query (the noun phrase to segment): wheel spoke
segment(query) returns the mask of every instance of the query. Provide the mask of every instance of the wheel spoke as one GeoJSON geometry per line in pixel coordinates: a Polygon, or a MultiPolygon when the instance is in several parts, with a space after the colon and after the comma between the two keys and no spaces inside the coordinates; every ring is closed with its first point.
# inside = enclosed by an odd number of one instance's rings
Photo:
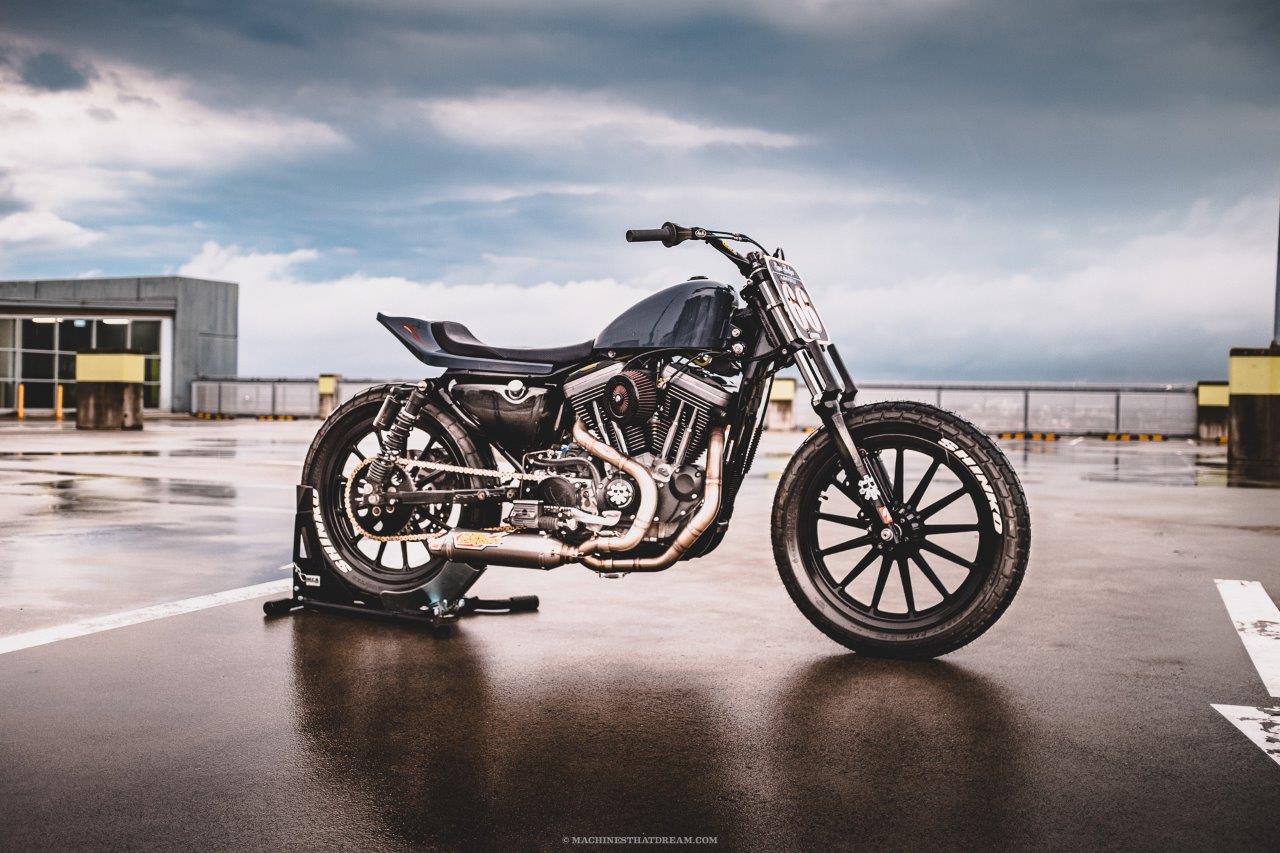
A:
{"type": "Polygon", "coordinates": [[[920,542],[920,548],[927,550],[952,562],[971,570],[976,567],[974,563],[961,557],[953,552],[947,549],[926,540],[920,542]]]}
{"type": "Polygon", "coordinates": [[[904,490],[904,450],[901,448],[896,448],[896,454],[893,487],[893,493],[895,498],[898,502],[902,501],[904,490]]]}
{"type": "Polygon", "coordinates": [[[927,519],[951,504],[960,497],[967,493],[967,487],[963,486],[947,495],[927,508],[919,511],[918,515],[921,520],[927,519]]]}
{"type": "Polygon", "coordinates": [[[402,562],[403,570],[407,571],[410,567],[408,552],[408,543],[405,541],[400,541],[400,548],[402,556],[402,562]]]}
{"type": "Polygon", "coordinates": [[[839,582],[838,588],[843,589],[866,569],[877,558],[877,554],[874,550],[868,552],[845,578],[839,582]]]}
{"type": "Polygon", "coordinates": [[[914,598],[908,565],[905,557],[898,557],[898,564],[899,574],[902,585],[907,606],[908,615],[915,615],[915,609],[914,598]]]}
{"type": "MultiPolygon", "coordinates": [[[[446,525],[437,520],[433,515],[423,515],[418,517],[417,521],[425,522],[433,530],[437,530],[443,532],[449,529],[446,525]]],[[[425,532],[418,526],[419,532],[425,532]]]]}
{"type": "Polygon", "coordinates": [[[950,596],[950,593],[925,560],[923,556],[917,552],[912,558],[921,572],[929,581],[945,600],[950,596]]]}
{"type": "Polygon", "coordinates": [[[869,529],[870,522],[866,520],[848,516],[820,512],[816,514],[817,519],[862,529],[869,529]]]}
{"type": "Polygon", "coordinates": [[[374,433],[380,450],[385,450],[385,442],[384,444],[383,434],[381,430],[375,429],[374,433]]]}
{"type": "Polygon", "coordinates": [[[379,545],[375,560],[375,563],[381,566],[383,557],[388,543],[384,541],[379,543],[379,545]]]}
{"type": "Polygon", "coordinates": [[[818,554],[823,557],[833,554],[842,552],[866,545],[871,544],[874,539],[869,535],[854,538],[828,548],[819,550],[818,554]]]}
{"type": "Polygon", "coordinates": [[[934,458],[910,497],[906,503],[913,508],[917,506],[919,501],[923,496],[936,472],[941,464],[941,460],[934,458]]]}
{"type": "Polygon", "coordinates": [[[833,485],[838,489],[857,505],[861,506],[862,499],[858,496],[852,485],[838,480],[833,480],[833,485]]]}
{"type": "Polygon", "coordinates": [[[956,524],[926,525],[921,530],[924,535],[969,532],[975,532],[980,530],[982,526],[977,523],[972,523],[968,524],[956,524]]]}
{"type": "Polygon", "coordinates": [[[350,451],[361,461],[365,461],[366,459],[365,455],[359,450],[358,446],[353,446],[350,451]]]}
{"type": "Polygon", "coordinates": [[[883,557],[870,608],[873,613],[877,610],[889,575],[892,563],[891,558],[887,555],[883,557]]]}

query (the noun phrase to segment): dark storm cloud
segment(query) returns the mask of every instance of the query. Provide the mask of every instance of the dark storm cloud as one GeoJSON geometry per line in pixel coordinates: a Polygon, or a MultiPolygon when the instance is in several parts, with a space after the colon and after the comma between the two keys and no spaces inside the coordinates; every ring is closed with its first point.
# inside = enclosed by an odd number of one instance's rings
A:
{"type": "Polygon", "coordinates": [[[28,57],[21,63],[20,76],[23,83],[32,88],[56,92],[84,89],[88,85],[92,70],[85,66],[71,62],[67,57],[55,52],[44,51],[28,57]]]}
{"type": "MultiPolygon", "coordinates": [[[[1268,2],[1025,2],[1021,0],[927,0],[807,3],[725,0],[428,2],[374,0],[185,2],[8,0],[0,28],[0,48],[23,73],[36,56],[55,57],[37,78],[46,89],[87,86],[87,68],[124,64],[182,83],[198,102],[228,113],[262,111],[323,121],[349,143],[296,163],[229,170],[199,192],[158,180],[146,208],[155,225],[177,232],[194,220],[202,225],[183,242],[188,258],[205,238],[276,253],[314,246],[321,254],[308,268],[320,276],[359,271],[461,282],[495,278],[527,285],[551,279],[639,275],[657,256],[618,253],[618,229],[672,217],[716,217],[715,225],[764,231],[813,257],[837,245],[858,268],[849,288],[888,288],[953,272],[971,286],[991,278],[1014,283],[997,298],[1045,299],[1038,291],[1081,285],[1095,269],[1124,282],[1150,273],[1126,253],[1150,234],[1197,238],[1184,221],[1205,200],[1223,210],[1273,189],[1280,124],[1280,3],[1268,2]],[[481,118],[472,134],[451,134],[445,125],[467,110],[433,114],[423,105],[501,97],[575,105],[586,127],[607,126],[586,145],[550,134],[540,147],[488,139],[481,118]],[[793,137],[796,144],[671,144],[663,135],[725,134],[725,129],[793,137]]],[[[958,335],[951,352],[910,368],[921,375],[996,373],[980,348],[958,335]]],[[[1073,352],[1068,368],[1043,362],[1025,369],[1037,374],[1124,375],[1117,357],[1073,352]]],[[[1208,332],[1191,357],[1184,350],[1159,356],[1181,372],[1189,359],[1208,364],[1208,332]]],[[[111,268],[110,239],[97,243],[86,266],[111,268]]],[[[1037,357],[1032,345],[1009,355],[1005,366],[1037,357]]],[[[109,124],[111,103],[86,111],[109,124]]],[[[166,242],[164,264],[186,260],[166,242]]],[[[833,257],[823,274],[843,272],[833,257]]]]}

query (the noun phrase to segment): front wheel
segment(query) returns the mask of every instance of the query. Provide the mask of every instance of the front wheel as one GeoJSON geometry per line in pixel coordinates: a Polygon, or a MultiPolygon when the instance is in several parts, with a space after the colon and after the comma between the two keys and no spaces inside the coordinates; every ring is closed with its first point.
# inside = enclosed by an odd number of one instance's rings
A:
{"type": "Polygon", "coordinates": [[[899,541],[886,545],[879,535],[883,523],[861,511],[853,499],[855,487],[844,472],[829,434],[823,430],[810,437],[795,454],[778,485],[772,520],[774,552],[784,585],[803,614],[830,638],[855,651],[879,657],[931,658],[953,651],[984,633],[1008,607],[1024,575],[1029,553],[1030,521],[1026,500],[1016,474],[1000,449],[978,428],[956,415],[919,402],[887,402],[854,408],[844,416],[855,442],[881,465],[892,490],[885,500],[900,528],[899,541]]]}

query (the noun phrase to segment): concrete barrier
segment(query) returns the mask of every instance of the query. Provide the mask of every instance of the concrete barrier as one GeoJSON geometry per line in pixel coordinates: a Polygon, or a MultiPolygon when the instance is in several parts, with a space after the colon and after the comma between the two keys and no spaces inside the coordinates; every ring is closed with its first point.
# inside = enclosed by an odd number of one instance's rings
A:
{"type": "Polygon", "coordinates": [[[1280,462],[1280,345],[1273,344],[1270,348],[1234,348],[1230,350],[1229,367],[1229,458],[1233,461],[1258,462],[1280,462]]]}

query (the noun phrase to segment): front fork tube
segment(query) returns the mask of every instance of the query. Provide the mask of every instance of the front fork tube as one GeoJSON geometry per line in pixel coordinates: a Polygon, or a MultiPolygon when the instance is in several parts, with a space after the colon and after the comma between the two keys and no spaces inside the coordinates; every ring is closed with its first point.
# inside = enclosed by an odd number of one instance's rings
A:
{"type": "Polygon", "coordinates": [[[853,490],[852,498],[864,512],[877,518],[897,538],[895,520],[885,501],[885,496],[891,493],[887,475],[877,457],[871,456],[857,446],[844,420],[844,406],[838,401],[833,400],[815,405],[817,412],[831,436],[853,490]]]}

